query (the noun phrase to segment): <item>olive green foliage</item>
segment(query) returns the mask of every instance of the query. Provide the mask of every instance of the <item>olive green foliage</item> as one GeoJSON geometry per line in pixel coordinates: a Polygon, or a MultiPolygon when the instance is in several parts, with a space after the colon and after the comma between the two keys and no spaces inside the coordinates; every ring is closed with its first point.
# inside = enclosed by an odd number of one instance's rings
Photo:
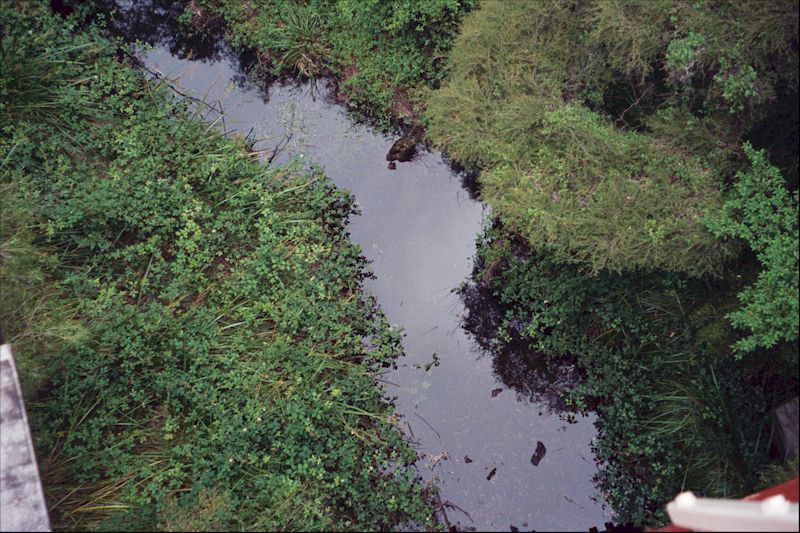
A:
{"type": "Polygon", "coordinates": [[[499,227],[490,229],[479,246],[480,276],[507,310],[496,339],[497,347],[516,339],[527,341],[532,357],[545,358],[548,364],[561,364],[567,358],[585,372],[585,382],[567,393],[574,410],[596,409],[599,433],[594,450],[601,469],[596,479],[619,522],[642,526],[664,523],[664,505],[684,489],[715,497],[739,497],[755,490],[757,475],[768,460],[769,429],[766,425],[767,397],[748,377],[748,370],[729,357],[714,358],[705,341],[713,330],[726,331],[725,308],[719,309],[718,286],[712,286],[674,274],[621,275],[604,272],[595,277],[586,277],[577,267],[561,263],[549,257],[520,250],[499,227]]]}
{"type": "Polygon", "coordinates": [[[427,100],[428,136],[458,162],[482,168],[483,196],[506,226],[521,234],[536,250],[546,250],[561,261],[576,263],[593,272],[662,269],[696,276],[719,272],[723,261],[733,256],[735,249],[714,238],[704,224],[704,214],[721,208],[723,189],[744,134],[763,116],[778,84],[797,87],[797,12],[792,2],[488,2],[466,17],[451,54],[448,81],[427,100]]]}
{"type": "MultiPolygon", "coordinates": [[[[2,298],[0,309],[0,322],[6,342],[11,343],[14,347],[18,371],[23,377],[22,387],[25,394],[36,391],[47,382],[55,355],[65,342],[79,342],[86,335],[83,326],[75,318],[77,310],[76,302],[65,295],[53,282],[49,272],[58,264],[58,257],[51,248],[34,243],[36,233],[41,231],[23,197],[17,184],[2,182],[0,186],[0,291],[2,298]]],[[[5,171],[5,164],[0,170],[5,171]]]]}
{"type": "Polygon", "coordinates": [[[788,481],[798,477],[800,474],[800,455],[796,454],[784,462],[779,462],[769,465],[759,473],[759,482],[762,490],[788,481]]]}
{"type": "Polygon", "coordinates": [[[332,73],[339,82],[342,94],[353,108],[370,114],[376,121],[385,123],[391,120],[408,121],[412,119],[408,93],[439,82],[443,72],[441,68],[463,14],[475,4],[474,0],[330,0],[260,2],[249,0],[225,0],[220,2],[200,1],[195,4],[222,16],[227,21],[230,41],[239,51],[254,50],[272,74],[298,74],[309,77],[332,73]]]}
{"type": "Polygon", "coordinates": [[[750,162],[750,169],[737,173],[732,194],[720,212],[709,217],[708,226],[716,236],[742,239],[756,253],[761,269],[755,282],[738,294],[743,307],[729,315],[733,326],[751,331],[749,335],[737,341],[734,347],[735,352],[740,355],[761,348],[771,348],[782,341],[797,342],[800,326],[800,306],[798,302],[798,278],[800,250],[800,236],[798,232],[798,191],[788,192],[778,168],[770,165],[763,150],[757,151],[746,143],[744,151],[750,162]]]}
{"type": "Polygon", "coordinates": [[[430,507],[409,465],[417,458],[400,433],[374,377],[381,367],[391,365],[399,350],[399,335],[360,288],[366,263],[343,229],[353,201],[321,174],[294,167],[264,168],[246,153],[243,144],[223,137],[161,84],[148,81],[113,57],[113,47],[90,32],[78,33],[50,14],[46,2],[0,7],[3,53],[14,50],[15,63],[3,63],[0,86],[5,113],[0,136],[2,170],[2,319],[20,358],[21,377],[30,390],[28,407],[53,523],[58,529],[104,529],[205,528],[269,530],[378,530],[409,523],[435,528],[430,507]]]}

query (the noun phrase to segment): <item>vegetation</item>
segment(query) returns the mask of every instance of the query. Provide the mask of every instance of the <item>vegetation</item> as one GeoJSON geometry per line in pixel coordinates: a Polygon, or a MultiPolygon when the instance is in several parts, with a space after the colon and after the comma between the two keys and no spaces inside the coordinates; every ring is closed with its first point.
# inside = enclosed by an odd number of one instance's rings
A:
{"type": "Polygon", "coordinates": [[[771,465],[760,474],[759,481],[763,488],[769,488],[797,477],[800,475],[800,456],[796,453],[794,457],[790,458],[783,464],[779,463],[771,465]]]}
{"type": "Polygon", "coordinates": [[[703,222],[705,214],[718,209],[743,135],[764,113],[778,83],[797,88],[796,53],[790,53],[797,39],[796,16],[791,2],[745,4],[701,2],[590,3],[568,2],[490,2],[467,18],[451,54],[449,80],[428,99],[428,136],[461,164],[482,167],[483,198],[494,207],[497,216],[538,249],[546,249],[563,262],[583,264],[593,274],[603,270],[665,269],[697,276],[718,272],[736,250],[713,237],[703,222]],[[745,88],[745,73],[759,72],[758,79],[745,88]]]}
{"type": "MultiPolygon", "coordinates": [[[[735,298],[719,299],[726,282],[707,283],[664,272],[634,275],[624,275],[604,272],[590,278],[574,265],[566,265],[545,254],[536,254],[498,225],[487,232],[480,244],[478,278],[489,287],[506,311],[495,334],[494,349],[500,353],[508,344],[524,342],[531,357],[543,358],[547,364],[575,363],[586,376],[581,386],[565,391],[567,404],[578,410],[594,409],[599,414],[595,453],[601,469],[597,480],[620,523],[641,525],[664,521],[663,505],[684,489],[723,498],[753,492],[758,474],[768,461],[770,434],[767,417],[768,406],[775,401],[776,393],[797,385],[771,380],[776,390],[765,390],[753,375],[768,375],[755,364],[740,365],[725,351],[733,336],[724,314],[735,305],[735,298]]],[[[796,374],[796,365],[786,375],[796,374]]]]}
{"type": "MultiPolygon", "coordinates": [[[[335,76],[343,100],[383,124],[424,122],[428,137],[460,165],[480,169],[481,194],[496,217],[480,240],[475,283],[496,297],[505,311],[492,339],[498,352],[513,342],[550,364],[575,363],[586,380],[565,396],[571,407],[599,413],[598,481],[620,522],[643,526],[664,522],[663,504],[682,490],[735,498],[796,473],[797,459],[781,464],[770,459],[769,409],[798,394],[798,209],[797,174],[798,10],[795,2],[710,0],[594,1],[356,0],[190,0],[179,19],[187,30],[202,33],[221,20],[236,51],[252,53],[259,75],[335,76]]],[[[0,259],[1,319],[17,351],[55,524],[66,529],[384,529],[402,526],[435,528],[429,494],[409,468],[414,459],[375,383],[380,368],[393,364],[400,338],[360,288],[365,264],[343,229],[353,202],[318,172],[258,166],[241,142],[223,138],[166,89],[124,65],[114,44],[49,15],[45,4],[33,1],[1,8],[0,259]]]]}
{"type": "Polygon", "coordinates": [[[58,529],[353,529],[376,530],[408,524],[435,528],[427,493],[409,467],[416,457],[394,425],[392,409],[383,400],[375,377],[399,352],[399,337],[360,288],[365,262],[343,228],[353,201],[320,173],[260,166],[240,142],[224,138],[160,83],[150,82],[119,59],[113,44],[50,15],[47,3],[31,2],[0,7],[1,49],[0,93],[3,116],[0,144],[2,214],[0,240],[3,327],[16,349],[52,519],[58,529]]]}
{"type": "Polygon", "coordinates": [[[790,193],[785,189],[779,170],[768,163],[764,151],[756,151],[746,143],[744,150],[751,163],[750,171],[737,173],[732,195],[718,215],[710,220],[709,227],[717,237],[733,237],[744,240],[756,254],[761,266],[756,282],[738,294],[743,307],[728,316],[735,327],[751,329],[751,335],[737,341],[734,350],[739,355],[760,348],[771,348],[782,341],[789,342],[797,340],[800,327],[800,309],[798,305],[798,263],[800,252],[800,237],[798,233],[798,190],[790,193]]]}
{"type": "Polygon", "coordinates": [[[425,87],[438,84],[443,74],[442,66],[461,18],[477,0],[313,0],[306,2],[283,0],[268,3],[238,0],[195,0],[188,5],[183,18],[189,28],[204,17],[197,13],[209,13],[222,18],[227,24],[230,43],[239,51],[255,50],[262,71],[275,75],[298,74],[307,78],[331,73],[338,81],[341,94],[349,106],[385,125],[391,122],[410,123],[416,121],[416,102],[425,87]]]}
{"type": "Polygon", "coordinates": [[[494,339],[498,353],[511,343],[526,342],[532,357],[574,362],[586,373],[585,384],[570,394],[575,407],[597,409],[601,434],[596,450],[601,466],[599,482],[620,521],[642,526],[663,521],[662,506],[682,488],[727,497],[752,493],[769,458],[768,408],[796,394],[798,366],[798,196],[786,186],[796,182],[796,151],[787,158],[784,145],[797,135],[796,101],[798,85],[798,13],[794,2],[663,1],[486,2],[466,17],[450,54],[447,80],[427,98],[427,136],[459,164],[480,169],[481,194],[497,219],[481,240],[476,283],[488,288],[507,309],[494,339]],[[766,125],[782,106],[795,111],[782,135],[767,135],[766,125]],[[769,164],[773,152],[782,169],[769,164]]]}

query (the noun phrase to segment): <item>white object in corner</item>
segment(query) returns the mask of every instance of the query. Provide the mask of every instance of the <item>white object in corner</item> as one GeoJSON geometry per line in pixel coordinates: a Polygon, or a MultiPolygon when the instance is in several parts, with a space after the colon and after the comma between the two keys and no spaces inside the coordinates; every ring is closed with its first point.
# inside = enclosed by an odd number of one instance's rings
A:
{"type": "Polygon", "coordinates": [[[773,496],[761,501],[750,501],[704,498],[699,498],[690,492],[683,492],[667,505],[667,511],[673,524],[680,527],[700,531],[730,531],[734,532],[753,531],[797,531],[800,527],[799,508],[797,503],[791,503],[781,495],[773,496]]]}

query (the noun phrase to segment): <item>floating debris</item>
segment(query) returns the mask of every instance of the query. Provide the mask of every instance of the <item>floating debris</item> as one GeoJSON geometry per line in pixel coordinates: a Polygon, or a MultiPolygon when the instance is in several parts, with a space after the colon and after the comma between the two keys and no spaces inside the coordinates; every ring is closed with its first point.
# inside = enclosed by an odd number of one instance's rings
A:
{"type": "Polygon", "coordinates": [[[486,479],[489,480],[490,480],[495,476],[497,468],[496,467],[491,470],[486,479]]]}
{"type": "Polygon", "coordinates": [[[432,361],[426,364],[424,368],[426,372],[430,370],[434,366],[438,367],[440,363],[440,359],[438,355],[434,352],[432,355],[432,361]]]}
{"type": "Polygon", "coordinates": [[[442,461],[449,459],[449,457],[446,451],[444,451],[439,454],[434,455],[430,454],[427,454],[427,458],[428,458],[430,462],[428,466],[429,469],[432,470],[442,461]]]}
{"type": "Polygon", "coordinates": [[[531,458],[531,462],[534,466],[538,466],[538,465],[546,453],[546,447],[541,441],[537,441],[536,449],[531,458]]]}

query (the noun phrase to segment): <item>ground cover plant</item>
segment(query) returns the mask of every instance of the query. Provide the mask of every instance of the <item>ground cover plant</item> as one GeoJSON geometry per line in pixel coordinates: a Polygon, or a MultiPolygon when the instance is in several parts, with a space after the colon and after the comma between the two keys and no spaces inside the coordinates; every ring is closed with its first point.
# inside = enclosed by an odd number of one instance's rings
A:
{"type": "Polygon", "coordinates": [[[3,327],[16,351],[53,525],[59,529],[237,529],[274,530],[385,529],[404,524],[435,528],[427,493],[409,467],[416,457],[395,426],[392,408],[384,403],[375,376],[399,354],[399,337],[360,287],[366,264],[343,228],[353,202],[320,173],[292,165],[271,169],[260,165],[241,142],[226,138],[165,86],[126,65],[116,45],[49,13],[49,4],[35,1],[0,7],[2,69],[0,73],[2,194],[0,245],[3,327]]]}

